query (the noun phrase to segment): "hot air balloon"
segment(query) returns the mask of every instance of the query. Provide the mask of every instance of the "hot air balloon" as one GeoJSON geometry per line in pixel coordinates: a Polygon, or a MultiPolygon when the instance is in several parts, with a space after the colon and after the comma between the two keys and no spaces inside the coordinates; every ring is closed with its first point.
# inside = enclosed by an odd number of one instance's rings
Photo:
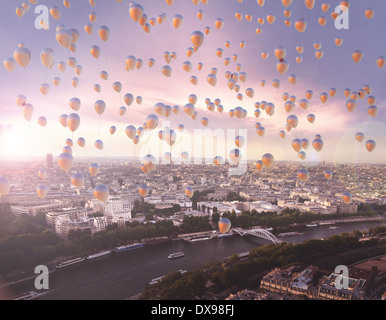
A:
{"type": "Polygon", "coordinates": [[[314,148],[317,152],[320,152],[323,148],[324,144],[322,140],[318,138],[314,139],[312,144],[314,148]]]}
{"type": "Polygon", "coordinates": [[[65,153],[67,152],[60,154],[57,161],[61,169],[67,172],[72,168],[73,162],[73,157],[71,153],[65,153]]]}
{"type": "Polygon", "coordinates": [[[73,132],[75,132],[78,128],[80,124],[80,118],[78,114],[73,113],[69,115],[68,114],[67,121],[67,127],[73,132]]]}
{"type": "Polygon", "coordinates": [[[376,147],[376,142],[373,140],[370,140],[366,141],[366,149],[370,152],[372,152],[376,147]]]}
{"type": "Polygon", "coordinates": [[[46,179],[47,177],[47,170],[43,168],[42,168],[38,170],[38,176],[42,179],[46,179]]]}
{"type": "Polygon", "coordinates": [[[307,182],[309,178],[309,174],[307,170],[305,169],[300,169],[297,173],[297,177],[303,182],[307,182]]]}
{"type": "Polygon", "coordinates": [[[263,163],[265,167],[269,168],[272,167],[272,166],[274,162],[274,158],[272,154],[268,153],[267,153],[263,155],[262,160],[263,163]]]}
{"type": "Polygon", "coordinates": [[[159,124],[159,120],[157,116],[153,114],[150,114],[146,119],[146,128],[150,130],[154,130],[158,125],[159,124]]]}
{"type": "Polygon", "coordinates": [[[100,165],[96,163],[94,163],[89,166],[89,172],[91,176],[95,176],[99,174],[100,170],[100,165]]]}
{"type": "Polygon", "coordinates": [[[109,196],[109,189],[106,185],[102,184],[100,184],[96,186],[93,192],[95,198],[100,201],[102,202],[106,202],[108,200],[109,196]]]}
{"type": "Polygon", "coordinates": [[[351,204],[352,200],[352,196],[350,192],[344,192],[342,195],[342,199],[345,204],[347,205],[351,204]]]}
{"type": "Polygon", "coordinates": [[[84,176],[80,173],[77,173],[71,176],[71,181],[72,185],[80,189],[84,187],[85,180],[84,176]]]}
{"type": "Polygon", "coordinates": [[[294,139],[291,144],[293,149],[296,151],[294,152],[299,152],[302,148],[302,141],[299,139],[294,139]]]}
{"type": "Polygon", "coordinates": [[[224,234],[228,233],[231,227],[231,223],[229,219],[225,218],[221,218],[218,223],[219,231],[223,234],[224,234]]]}
{"type": "Polygon", "coordinates": [[[324,175],[327,180],[331,180],[333,175],[333,173],[329,170],[325,170],[324,173],[324,175]]]}
{"type": "Polygon", "coordinates": [[[357,132],[355,136],[355,138],[358,142],[362,143],[365,137],[365,135],[361,132],[357,132]]]}
{"type": "Polygon", "coordinates": [[[43,199],[46,197],[47,193],[47,187],[44,185],[39,185],[37,189],[37,193],[40,198],[43,199]]]}
{"type": "Polygon", "coordinates": [[[148,186],[144,184],[145,185],[141,185],[139,189],[140,196],[141,195],[144,199],[149,193],[149,188],[148,186]]]}
{"type": "Polygon", "coordinates": [[[185,194],[190,198],[192,198],[194,194],[193,188],[188,186],[186,187],[185,188],[185,194]]]}
{"type": "Polygon", "coordinates": [[[214,164],[217,166],[219,166],[223,164],[223,158],[220,156],[216,156],[214,159],[214,164]]]}

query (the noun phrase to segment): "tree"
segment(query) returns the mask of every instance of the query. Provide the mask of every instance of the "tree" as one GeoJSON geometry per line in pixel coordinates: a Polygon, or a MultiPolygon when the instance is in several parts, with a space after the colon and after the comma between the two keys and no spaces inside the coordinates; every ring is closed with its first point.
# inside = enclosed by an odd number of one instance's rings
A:
{"type": "Polygon", "coordinates": [[[213,225],[216,225],[217,226],[220,219],[220,216],[218,212],[214,210],[213,214],[212,215],[212,221],[213,225]]]}

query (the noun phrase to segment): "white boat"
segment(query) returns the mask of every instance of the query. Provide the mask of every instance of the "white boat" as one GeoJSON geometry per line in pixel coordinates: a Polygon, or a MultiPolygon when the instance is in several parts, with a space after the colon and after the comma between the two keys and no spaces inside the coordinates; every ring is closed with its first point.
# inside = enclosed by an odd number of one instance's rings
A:
{"type": "Polygon", "coordinates": [[[105,251],[86,257],[86,260],[93,260],[99,258],[104,257],[111,254],[112,252],[112,250],[107,250],[109,251],[105,251]]]}
{"type": "Polygon", "coordinates": [[[119,253],[131,250],[138,249],[144,247],[144,244],[142,243],[135,243],[133,244],[117,247],[113,250],[117,253],[119,253]]]}
{"type": "Polygon", "coordinates": [[[340,228],[336,226],[332,226],[328,228],[331,230],[334,230],[340,228]]]}
{"type": "Polygon", "coordinates": [[[336,223],[332,222],[327,222],[329,221],[325,222],[320,222],[319,225],[333,225],[336,223]]]}
{"type": "Polygon", "coordinates": [[[168,256],[169,259],[172,259],[182,257],[184,256],[184,253],[182,252],[176,252],[178,253],[173,253],[168,256]]]}
{"type": "Polygon", "coordinates": [[[231,237],[234,235],[230,233],[225,233],[227,234],[218,234],[218,238],[222,238],[231,237]]]}
{"type": "Polygon", "coordinates": [[[59,269],[74,265],[85,261],[85,258],[76,258],[74,259],[59,263],[60,264],[56,265],[56,269],[59,269]]]}
{"type": "Polygon", "coordinates": [[[318,227],[318,224],[307,224],[306,227],[318,227]]]}
{"type": "Polygon", "coordinates": [[[203,241],[212,239],[210,237],[206,235],[207,236],[200,236],[194,237],[189,240],[189,242],[192,242],[203,241]]]}
{"type": "MultiPolygon", "coordinates": [[[[148,285],[152,285],[157,283],[165,277],[165,275],[161,276],[151,280],[148,285]]],[[[180,274],[182,275],[186,273],[188,271],[186,270],[179,270],[180,274]]]]}
{"type": "Polygon", "coordinates": [[[280,237],[290,237],[295,236],[302,235],[305,233],[293,232],[289,232],[287,233],[281,233],[277,235],[280,237]]]}

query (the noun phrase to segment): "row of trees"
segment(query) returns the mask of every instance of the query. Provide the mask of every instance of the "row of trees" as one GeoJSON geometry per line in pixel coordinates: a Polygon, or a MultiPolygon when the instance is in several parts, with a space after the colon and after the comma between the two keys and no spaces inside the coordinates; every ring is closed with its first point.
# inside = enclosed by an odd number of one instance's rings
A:
{"type": "Polygon", "coordinates": [[[251,250],[248,261],[240,262],[236,254],[225,262],[208,262],[199,270],[182,275],[175,273],[170,274],[157,284],[149,286],[141,295],[141,299],[169,299],[173,300],[184,299],[201,299],[205,293],[203,287],[209,280],[213,285],[208,289],[220,291],[232,288],[249,288],[256,289],[260,278],[271,269],[278,267],[283,267],[294,263],[313,264],[321,259],[330,259],[333,265],[352,263],[370,256],[384,253],[385,243],[375,239],[359,242],[360,231],[355,231],[349,234],[343,233],[324,240],[308,240],[301,244],[282,243],[277,245],[269,244],[251,250]]]}
{"type": "Polygon", "coordinates": [[[0,273],[6,274],[12,271],[29,268],[41,264],[45,264],[59,257],[68,257],[76,255],[85,255],[89,253],[107,249],[143,239],[164,236],[171,237],[181,233],[187,233],[211,230],[212,228],[208,218],[192,217],[185,216],[181,226],[175,226],[172,221],[159,221],[155,223],[142,223],[136,222],[128,223],[126,227],[120,229],[116,224],[110,226],[104,231],[98,232],[92,235],[90,229],[82,230],[71,230],[68,236],[68,240],[64,242],[52,231],[46,231],[36,234],[24,234],[16,236],[10,236],[0,239],[0,273]]]}

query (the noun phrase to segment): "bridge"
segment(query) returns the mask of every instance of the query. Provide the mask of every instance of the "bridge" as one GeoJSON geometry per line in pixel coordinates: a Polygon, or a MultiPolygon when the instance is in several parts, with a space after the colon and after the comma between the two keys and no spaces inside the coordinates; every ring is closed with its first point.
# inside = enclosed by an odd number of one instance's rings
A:
{"type": "Polygon", "coordinates": [[[278,239],[270,232],[264,229],[250,229],[248,230],[240,228],[234,228],[232,230],[241,236],[250,235],[265,239],[271,241],[275,244],[279,244],[280,243],[284,241],[278,239]]]}

